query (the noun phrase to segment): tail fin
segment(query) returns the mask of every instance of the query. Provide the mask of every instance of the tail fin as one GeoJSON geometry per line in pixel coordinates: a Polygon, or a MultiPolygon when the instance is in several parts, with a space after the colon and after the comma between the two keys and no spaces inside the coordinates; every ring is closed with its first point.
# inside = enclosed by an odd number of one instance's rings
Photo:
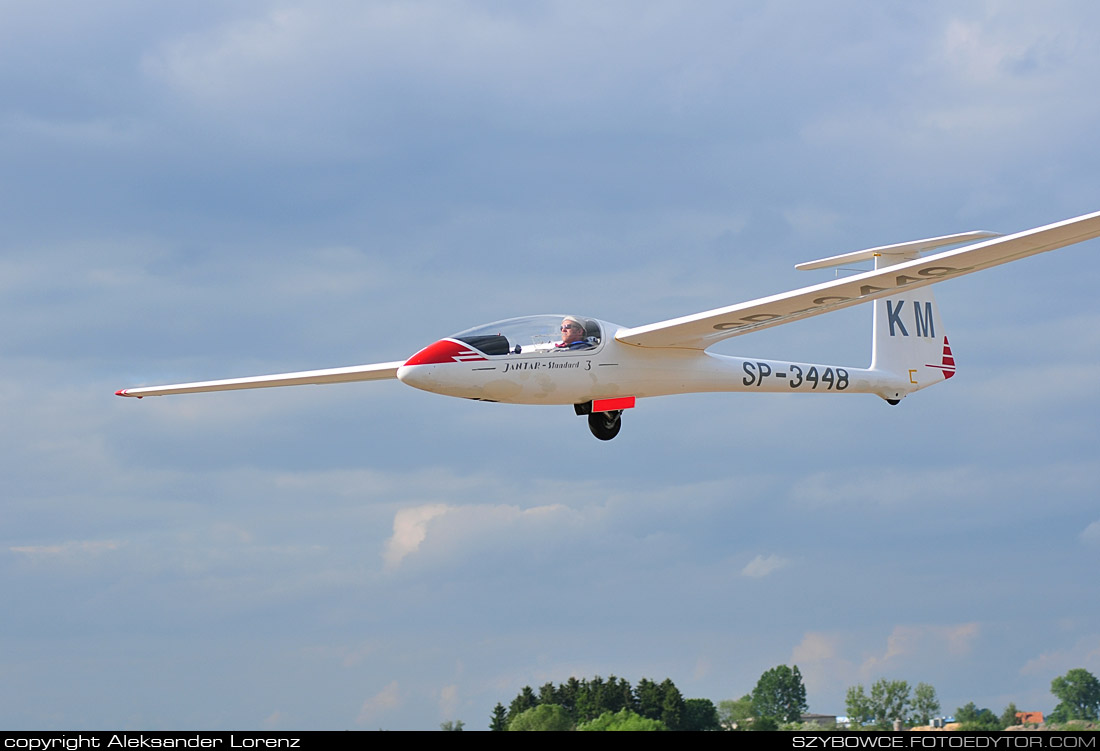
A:
{"type": "MultiPolygon", "coordinates": [[[[899,376],[908,388],[901,396],[941,382],[953,376],[956,370],[953,356],[931,286],[925,286],[896,296],[874,300],[873,336],[871,369],[885,371],[899,376]]],[[[876,269],[905,261],[904,255],[875,255],[876,269]]]]}
{"type": "Polygon", "coordinates": [[[874,301],[873,343],[871,369],[885,371],[898,375],[908,387],[905,394],[945,381],[956,373],[955,363],[935,299],[929,286],[901,295],[874,301]]]}
{"type": "MultiPolygon", "coordinates": [[[[908,394],[951,378],[956,372],[955,363],[931,286],[910,287],[893,296],[874,300],[872,357],[871,368],[887,376],[882,390],[875,392],[894,405],[908,394]]],[[[797,265],[796,269],[807,270],[840,266],[845,263],[873,260],[876,271],[919,258],[922,252],[947,246],[998,237],[997,233],[985,231],[971,231],[962,233],[866,249],[797,265]]],[[[861,289],[864,296],[870,291],[886,291],[866,285],[861,289]]],[[[932,273],[934,268],[917,273],[932,273]]]]}

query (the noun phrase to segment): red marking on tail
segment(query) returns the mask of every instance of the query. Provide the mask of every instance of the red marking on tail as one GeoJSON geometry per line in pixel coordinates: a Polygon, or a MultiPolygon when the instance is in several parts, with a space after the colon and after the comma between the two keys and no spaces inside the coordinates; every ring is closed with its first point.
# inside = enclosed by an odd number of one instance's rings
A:
{"type": "Polygon", "coordinates": [[[945,335],[942,359],[941,364],[927,364],[926,367],[936,368],[942,371],[946,380],[950,378],[956,373],[956,366],[947,337],[945,335]]]}

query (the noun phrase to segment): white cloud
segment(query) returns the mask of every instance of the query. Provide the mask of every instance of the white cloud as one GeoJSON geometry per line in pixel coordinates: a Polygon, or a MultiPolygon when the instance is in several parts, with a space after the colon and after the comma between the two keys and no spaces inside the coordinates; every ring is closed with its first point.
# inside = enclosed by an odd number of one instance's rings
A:
{"type": "Polygon", "coordinates": [[[823,691],[845,685],[854,672],[852,662],[844,657],[841,651],[841,639],[839,635],[820,632],[806,632],[802,640],[792,651],[791,662],[799,667],[807,688],[811,693],[823,691]]]}
{"type": "Polygon", "coordinates": [[[399,510],[394,517],[393,534],[386,544],[383,556],[387,569],[396,569],[406,557],[421,550],[430,536],[432,555],[444,558],[450,558],[469,550],[479,549],[483,542],[491,541],[497,548],[506,542],[512,547],[534,534],[543,537],[549,528],[580,525],[584,514],[560,504],[542,505],[524,509],[511,505],[494,505],[480,504],[457,506],[442,504],[428,504],[399,510]]]}
{"type": "Polygon", "coordinates": [[[10,546],[9,551],[33,557],[63,557],[76,558],[88,556],[96,556],[108,551],[117,550],[121,544],[115,541],[108,540],[104,541],[69,541],[62,543],[47,545],[10,546]]]}
{"type": "Polygon", "coordinates": [[[848,472],[818,472],[798,481],[792,490],[794,500],[814,507],[840,505],[901,506],[919,501],[925,503],[930,499],[940,502],[961,496],[972,498],[979,494],[984,495],[988,492],[985,487],[986,477],[966,467],[930,469],[926,468],[912,469],[890,467],[868,470],[855,475],[848,472]]]}
{"type": "Polygon", "coordinates": [[[974,640],[981,634],[979,624],[972,622],[954,625],[896,625],[889,636],[884,653],[866,657],[859,668],[860,674],[869,679],[880,677],[885,670],[895,670],[920,658],[935,662],[938,655],[946,653],[956,658],[966,655],[972,650],[974,640]]]}
{"type": "Polygon", "coordinates": [[[948,662],[955,662],[971,652],[981,629],[976,622],[950,625],[895,625],[888,636],[884,650],[876,654],[861,654],[861,646],[847,634],[823,632],[807,632],[791,652],[791,663],[799,666],[808,689],[812,694],[842,697],[847,686],[857,683],[870,683],[884,677],[890,678],[913,674],[914,670],[927,671],[931,665],[938,667],[948,662]]]}
{"type": "Polygon", "coordinates": [[[453,684],[443,687],[440,692],[439,706],[441,718],[453,720],[456,719],[459,701],[458,690],[458,686],[453,684]]]}
{"type": "Polygon", "coordinates": [[[839,654],[839,640],[837,636],[818,632],[805,632],[802,642],[794,648],[792,655],[792,661],[798,664],[835,659],[839,654]]]}
{"type": "Polygon", "coordinates": [[[1074,668],[1082,667],[1095,673],[1100,670],[1100,635],[1091,634],[1077,640],[1073,647],[1045,652],[1027,661],[1020,670],[1021,675],[1033,675],[1049,680],[1074,668]]]}
{"type": "Polygon", "coordinates": [[[1081,532],[1080,537],[1085,542],[1095,544],[1100,543],[1100,520],[1091,523],[1081,532]]]}
{"type": "Polygon", "coordinates": [[[340,663],[345,668],[354,667],[362,663],[372,654],[376,652],[378,648],[376,644],[368,642],[354,647],[344,648],[340,663]]]}
{"type": "Polygon", "coordinates": [[[1029,494],[1036,496],[1076,495],[1095,484],[1095,469],[1089,461],[1074,464],[1054,458],[1039,465],[1034,461],[1003,469],[992,474],[981,464],[926,466],[898,464],[855,471],[851,469],[822,471],[806,475],[794,483],[791,490],[791,499],[811,509],[849,506],[886,509],[918,508],[938,511],[946,506],[955,512],[995,504],[1000,508],[1004,498],[1029,494]]]}
{"type": "Polygon", "coordinates": [[[400,707],[403,703],[399,688],[398,680],[390,683],[383,689],[373,696],[365,700],[357,716],[356,721],[360,725],[368,723],[390,711],[400,707]]]}
{"type": "Polygon", "coordinates": [[[766,556],[758,555],[741,569],[741,576],[753,578],[761,578],[790,565],[791,561],[774,554],[766,556]]]}
{"type": "Polygon", "coordinates": [[[451,508],[444,504],[431,504],[429,505],[399,510],[394,517],[393,528],[393,535],[387,543],[383,555],[387,568],[396,568],[407,555],[417,551],[427,535],[427,526],[433,519],[448,512],[451,508]]]}

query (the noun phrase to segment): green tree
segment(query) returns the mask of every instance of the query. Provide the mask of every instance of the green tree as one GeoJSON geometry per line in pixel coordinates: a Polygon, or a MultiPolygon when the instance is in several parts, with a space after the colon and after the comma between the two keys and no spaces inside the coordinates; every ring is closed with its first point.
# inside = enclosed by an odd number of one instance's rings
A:
{"type": "Polygon", "coordinates": [[[682,718],[684,707],[684,700],[681,693],[671,680],[667,678],[658,686],[662,696],[661,712],[660,719],[670,731],[681,731],[682,718]]]}
{"type": "Polygon", "coordinates": [[[587,688],[587,703],[583,705],[579,699],[577,706],[577,721],[581,722],[597,718],[608,709],[605,703],[606,695],[606,682],[601,676],[595,675],[592,679],[586,682],[587,688]]]}
{"type": "Polygon", "coordinates": [[[964,706],[957,709],[955,713],[955,719],[959,724],[959,730],[972,731],[1001,730],[1000,718],[987,708],[978,709],[974,702],[969,702],[964,706]]]}
{"type": "Polygon", "coordinates": [[[441,731],[463,731],[464,725],[463,721],[459,720],[457,721],[446,721],[440,724],[441,731]]]}
{"type": "Polygon", "coordinates": [[[645,718],[628,709],[623,709],[615,713],[605,712],[599,717],[589,722],[577,726],[577,731],[663,731],[667,729],[661,721],[645,718]]]}
{"type": "Polygon", "coordinates": [[[551,681],[540,687],[538,695],[538,704],[561,704],[559,692],[551,681]]]}
{"type": "Polygon", "coordinates": [[[929,725],[932,718],[940,712],[940,705],[934,687],[923,682],[916,685],[911,706],[910,725],[929,725]]]}
{"type": "Polygon", "coordinates": [[[602,688],[603,680],[598,674],[592,680],[584,679],[580,682],[580,689],[574,698],[574,707],[571,714],[577,723],[586,722],[599,716],[603,711],[600,701],[600,693],[602,688]]]}
{"type": "Polygon", "coordinates": [[[660,719],[663,702],[663,693],[658,685],[652,681],[643,677],[635,688],[635,694],[637,698],[638,713],[642,716],[651,719],[660,719]]]}
{"type": "Polygon", "coordinates": [[[906,681],[891,681],[884,678],[873,683],[869,697],[861,685],[849,688],[846,697],[846,707],[852,729],[859,729],[869,725],[881,730],[891,729],[895,720],[900,719],[904,721],[908,716],[909,702],[909,687],[906,681]]]}
{"type": "Polygon", "coordinates": [[[568,712],[561,705],[549,704],[543,704],[526,710],[511,720],[508,727],[509,731],[567,731],[573,729],[574,723],[568,712]]]}
{"type": "Polygon", "coordinates": [[[1069,670],[1066,675],[1053,679],[1050,690],[1060,702],[1050,716],[1051,721],[1062,723],[1075,720],[1097,721],[1100,717],[1100,681],[1088,671],[1082,668],[1069,670]]]}
{"type": "Polygon", "coordinates": [[[721,729],[717,709],[711,700],[703,698],[699,699],[685,699],[681,725],[681,730],[688,731],[709,731],[721,729]]]}
{"type": "Polygon", "coordinates": [[[633,690],[628,680],[610,675],[606,685],[604,704],[609,712],[616,713],[624,709],[635,710],[635,700],[633,690]]]}
{"type": "Polygon", "coordinates": [[[875,713],[871,705],[870,699],[867,695],[862,684],[848,688],[846,695],[846,712],[849,718],[850,729],[857,730],[873,722],[875,718],[875,713]]]}
{"type": "Polygon", "coordinates": [[[512,702],[509,707],[507,716],[509,723],[521,714],[527,710],[533,708],[538,705],[538,700],[530,686],[525,686],[512,702]]]}
{"type": "Polygon", "coordinates": [[[808,709],[806,701],[805,689],[798,666],[791,668],[785,665],[781,665],[763,673],[752,693],[752,702],[754,717],[758,718],[770,717],[780,722],[797,722],[808,709]]]}
{"type": "Polygon", "coordinates": [[[1018,725],[1016,715],[1018,710],[1014,702],[1008,705],[1003,712],[1000,718],[1001,729],[1016,725],[1018,725]]]}
{"type": "Polygon", "coordinates": [[[726,730],[745,730],[752,715],[752,699],[751,694],[747,694],[736,700],[724,700],[719,702],[718,709],[718,717],[721,727],[726,730]]]}
{"type": "Polygon", "coordinates": [[[809,721],[805,722],[801,722],[783,723],[777,728],[781,731],[790,731],[802,733],[806,733],[813,732],[817,733],[826,732],[833,732],[838,729],[835,722],[824,724],[814,721],[809,721]]]}
{"type": "Polygon", "coordinates": [[[880,679],[871,687],[871,701],[876,713],[876,724],[885,728],[892,728],[895,720],[900,720],[904,721],[908,714],[909,702],[909,687],[907,681],[892,681],[885,679],[880,679]]]}
{"type": "Polygon", "coordinates": [[[491,716],[490,731],[503,731],[507,730],[507,712],[501,703],[498,702],[491,716]]]}
{"type": "Polygon", "coordinates": [[[779,725],[774,717],[763,717],[755,718],[749,727],[750,730],[755,731],[775,731],[779,729],[779,725]]]}
{"type": "Polygon", "coordinates": [[[559,700],[557,703],[561,704],[572,716],[576,717],[576,703],[579,696],[583,690],[583,684],[575,677],[571,676],[566,682],[561,685],[558,691],[559,700]]]}

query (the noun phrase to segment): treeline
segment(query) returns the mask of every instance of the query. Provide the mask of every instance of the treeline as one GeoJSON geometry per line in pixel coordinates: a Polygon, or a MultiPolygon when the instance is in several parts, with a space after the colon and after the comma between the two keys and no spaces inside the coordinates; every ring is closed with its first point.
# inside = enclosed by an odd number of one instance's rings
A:
{"type": "MultiPolygon", "coordinates": [[[[848,688],[846,700],[846,709],[853,728],[878,729],[890,729],[896,720],[904,726],[925,725],[941,711],[934,687],[920,682],[912,694],[906,681],[881,679],[872,685],[870,694],[866,693],[862,685],[848,688]]],[[[1100,721],[1100,681],[1087,670],[1078,667],[1052,681],[1051,692],[1060,702],[1046,717],[1046,724],[1063,725],[1077,722],[1092,723],[1100,721]]],[[[1020,724],[1016,703],[1011,703],[998,715],[988,708],[978,708],[973,701],[955,710],[954,718],[959,730],[984,731],[996,731],[1020,724]]]]}
{"type": "Polygon", "coordinates": [[[716,707],[710,699],[685,699],[672,681],[667,678],[660,683],[643,678],[633,687],[628,680],[611,675],[606,679],[599,676],[589,679],[572,678],[561,684],[546,683],[536,692],[529,686],[525,686],[506,708],[499,702],[494,709],[490,723],[490,730],[641,729],[682,731],[720,729],[716,707]]]}
{"type": "MultiPolygon", "coordinates": [[[[491,716],[490,730],[830,730],[836,726],[804,722],[807,709],[805,688],[798,666],[780,665],[763,673],[752,692],[736,700],[724,700],[716,707],[710,699],[684,699],[670,678],[658,683],[644,678],[634,687],[624,678],[571,679],[561,684],[546,683],[536,692],[526,685],[506,708],[498,702],[491,716]]],[[[849,687],[845,701],[850,730],[878,730],[926,725],[942,711],[934,687],[919,682],[913,690],[906,681],[882,679],[871,685],[869,694],[862,685],[849,687]]],[[[1052,680],[1051,691],[1060,703],[1047,717],[1047,722],[1079,729],[1096,729],[1091,723],[1100,722],[1100,680],[1080,667],[1052,680]]],[[[999,730],[1019,723],[1016,704],[1010,703],[1000,715],[971,703],[957,709],[954,718],[960,730],[999,730]]],[[[443,724],[443,730],[462,730],[462,722],[443,724]]]]}

